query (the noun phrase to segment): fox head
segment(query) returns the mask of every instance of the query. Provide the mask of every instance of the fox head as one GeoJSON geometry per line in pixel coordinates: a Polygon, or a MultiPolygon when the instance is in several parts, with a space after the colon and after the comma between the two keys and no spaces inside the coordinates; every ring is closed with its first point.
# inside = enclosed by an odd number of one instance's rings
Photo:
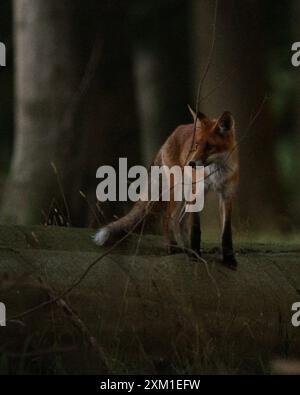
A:
{"type": "Polygon", "coordinates": [[[235,123],[234,118],[230,112],[226,111],[217,119],[211,119],[199,112],[198,113],[197,118],[195,112],[189,107],[191,113],[196,124],[196,128],[194,144],[190,165],[194,166],[197,164],[207,166],[213,163],[220,163],[236,148],[235,123]]]}

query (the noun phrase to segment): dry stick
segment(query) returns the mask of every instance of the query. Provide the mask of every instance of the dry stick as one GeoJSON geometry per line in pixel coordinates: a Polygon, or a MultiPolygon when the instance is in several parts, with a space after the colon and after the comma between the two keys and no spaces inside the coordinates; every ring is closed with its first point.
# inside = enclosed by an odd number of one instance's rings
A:
{"type": "Polygon", "coordinates": [[[236,152],[236,150],[241,143],[247,138],[250,131],[258,118],[262,112],[263,108],[265,105],[268,99],[268,97],[266,93],[258,109],[252,119],[249,123],[248,126],[242,136],[237,142],[237,143],[230,153],[229,155],[230,157],[235,150],[236,152]]]}
{"type": "Polygon", "coordinates": [[[218,89],[219,88],[234,74],[237,69],[237,67],[234,67],[231,71],[227,73],[224,77],[219,80],[213,89],[212,89],[204,96],[200,99],[199,105],[203,102],[209,99],[218,89]]]}
{"type": "Polygon", "coordinates": [[[104,258],[130,236],[139,225],[142,224],[149,213],[151,209],[151,205],[154,205],[155,202],[149,201],[147,207],[144,214],[136,224],[120,239],[113,244],[107,251],[102,254],[97,258],[88,266],[80,277],[70,286],[60,294],[50,300],[41,303],[33,308],[29,309],[22,313],[12,317],[6,321],[8,322],[18,319],[20,319],[37,311],[49,305],[58,301],[63,298],[74,290],[86,277],[91,270],[104,258]]]}
{"type": "MultiPolygon", "coordinates": [[[[144,215],[131,230],[104,253],[89,265],[80,278],[62,293],[51,300],[44,302],[33,308],[28,310],[23,313],[11,318],[8,322],[12,320],[19,319],[53,303],[58,301],[68,294],[80,284],[95,265],[105,257],[126,239],[130,236],[133,232],[144,220],[148,214],[147,209],[144,215]]],[[[81,98],[86,92],[95,73],[97,64],[98,64],[100,57],[100,50],[96,52],[98,42],[95,46],[85,74],[77,94],[74,98],[69,110],[66,114],[63,125],[67,128],[69,128],[81,98]]],[[[194,144],[197,121],[197,117],[199,106],[200,97],[203,85],[211,64],[215,44],[217,15],[218,5],[218,0],[216,0],[215,7],[215,11],[213,29],[213,38],[209,57],[206,69],[198,88],[196,111],[196,117],[194,127],[193,143],[192,143],[190,151],[188,155],[189,156],[194,144]]]]}
{"type": "MultiPolygon", "coordinates": [[[[199,111],[200,97],[204,83],[210,68],[212,61],[216,38],[216,26],[217,20],[218,4],[218,0],[216,0],[215,3],[214,19],[213,26],[213,36],[208,61],[203,75],[198,88],[196,106],[196,117],[194,125],[193,141],[187,158],[187,160],[192,150],[194,143],[196,129],[198,112],[199,111]]],[[[91,61],[88,70],[93,68],[94,63],[95,65],[95,58],[93,57],[92,56],[91,61]]],[[[126,235],[126,236],[132,233],[135,228],[140,224],[140,222],[138,222],[138,223],[131,232],[126,235]]],[[[143,216],[142,221],[143,225],[144,223],[145,218],[148,213],[143,216]]],[[[143,232],[143,228],[140,235],[140,240],[143,232]]],[[[124,237],[120,240],[123,241],[124,237]]],[[[86,78],[89,74],[88,72],[86,78]]],[[[117,245],[116,243],[113,247],[117,245]]],[[[83,84],[84,88],[85,84],[83,84]]],[[[101,259],[103,258],[99,258],[99,260],[101,259]]],[[[83,275],[85,276],[87,273],[83,275]]],[[[81,93],[83,92],[78,91],[81,93]]],[[[94,267],[93,263],[92,264],[94,267]]]]}
{"type": "Polygon", "coordinates": [[[92,49],[91,55],[86,67],[78,89],[73,98],[63,117],[62,126],[63,130],[72,128],[75,115],[80,105],[83,98],[87,92],[96,74],[98,65],[99,65],[102,55],[102,50],[103,44],[102,40],[98,38],[95,43],[92,49]]]}
{"type": "Polygon", "coordinates": [[[139,225],[144,221],[148,214],[151,209],[151,205],[155,203],[150,201],[147,205],[148,206],[145,211],[145,213],[137,223],[120,239],[113,244],[106,252],[101,255],[90,264],[79,278],[78,280],[73,283],[73,284],[60,294],[52,299],[44,302],[30,309],[7,320],[8,323],[15,320],[20,319],[37,311],[40,309],[58,301],[74,290],[77,286],[81,284],[81,283],[92,269],[99,262],[130,236],[139,225]]]}
{"type": "MultiPolygon", "coordinates": [[[[197,128],[198,116],[199,108],[201,100],[201,94],[204,84],[205,80],[207,76],[212,63],[213,55],[215,49],[217,28],[218,8],[219,4],[218,0],[215,0],[215,7],[214,12],[213,27],[211,44],[209,53],[206,66],[203,74],[198,86],[196,101],[196,114],[194,122],[193,135],[191,146],[185,161],[186,165],[190,156],[194,148],[195,141],[197,128]]],[[[186,201],[182,208],[179,218],[180,223],[183,219],[185,213],[186,201]]]]}
{"type": "MultiPolygon", "coordinates": [[[[126,303],[126,299],[130,281],[130,279],[132,280],[131,274],[129,269],[129,274],[127,271],[127,280],[125,285],[123,294],[122,307],[121,312],[122,310],[123,314],[125,313],[126,303]]],[[[135,262],[138,251],[143,235],[146,217],[145,215],[142,222],[138,241],[137,242],[135,253],[133,257],[133,265],[135,262]]],[[[140,299],[142,297],[137,284],[135,284],[137,293],[140,299]]],[[[117,334],[118,330],[121,320],[121,318],[122,312],[119,317],[118,323],[116,328],[116,332],[117,334]]],[[[122,270],[126,272],[123,267],[122,270]]]]}
{"type": "MultiPolygon", "coordinates": [[[[190,155],[193,150],[195,140],[197,125],[199,108],[201,102],[210,97],[219,86],[221,86],[226,79],[229,78],[229,75],[225,76],[210,93],[203,98],[201,98],[201,93],[207,76],[212,63],[213,55],[215,47],[216,39],[216,28],[217,24],[218,6],[218,0],[215,0],[214,18],[213,23],[212,39],[211,44],[210,50],[206,66],[198,87],[196,102],[195,117],[193,130],[193,134],[191,146],[186,159],[186,165],[190,155]]],[[[185,213],[186,202],[185,202],[179,216],[179,223],[184,219],[185,213]]]]}
{"type": "MultiPolygon", "coordinates": [[[[211,274],[208,266],[208,262],[203,258],[195,251],[189,248],[183,246],[179,248],[183,249],[182,250],[193,255],[199,261],[203,263],[204,263],[208,275],[214,285],[216,289],[218,298],[220,298],[221,294],[220,290],[216,281],[212,274],[211,274]]],[[[176,245],[169,244],[169,246],[174,247],[179,247],[176,245]]]]}
{"type": "MultiPolygon", "coordinates": [[[[55,301],[59,307],[63,309],[63,310],[71,319],[73,324],[77,327],[87,340],[89,344],[92,348],[99,356],[104,369],[109,372],[109,367],[104,353],[102,349],[98,343],[95,337],[91,334],[89,330],[77,313],[69,306],[65,300],[61,298],[57,299],[55,296],[55,293],[51,286],[40,276],[38,276],[38,280],[43,288],[48,294],[52,303],[56,299],[55,301]]],[[[20,257],[21,259],[26,265],[33,266],[31,262],[20,253],[12,249],[10,249],[20,257]]],[[[27,273],[26,277],[31,275],[33,273],[27,273]]],[[[16,321],[15,319],[11,319],[10,322],[16,321]]],[[[24,275],[21,277],[24,278],[24,275]]]]}
{"type": "MultiPolygon", "coordinates": [[[[84,336],[88,342],[88,343],[92,348],[99,356],[102,364],[106,372],[109,372],[109,368],[105,354],[103,350],[98,343],[95,337],[91,334],[89,330],[77,313],[72,309],[64,299],[61,298],[56,301],[56,303],[68,316],[72,322],[79,330],[84,336]]],[[[42,286],[46,291],[51,299],[52,301],[55,297],[55,293],[51,286],[50,286],[39,276],[39,280],[42,286]]]]}
{"type": "Polygon", "coordinates": [[[71,226],[71,219],[70,210],[67,201],[66,197],[61,180],[56,166],[55,163],[51,162],[51,166],[53,170],[55,175],[56,175],[57,181],[64,204],[66,210],[67,216],[68,225],[71,226]]]}
{"type": "Polygon", "coordinates": [[[190,149],[186,159],[186,163],[193,149],[194,145],[197,126],[199,108],[202,89],[203,89],[204,83],[207,76],[212,63],[213,55],[215,47],[216,37],[217,13],[218,15],[218,0],[215,0],[215,5],[214,16],[213,25],[212,40],[208,59],[203,75],[198,86],[198,88],[196,100],[196,114],[194,122],[193,137],[190,149]]]}
{"type": "Polygon", "coordinates": [[[143,220],[140,232],[139,238],[137,242],[135,254],[134,256],[136,257],[137,256],[140,245],[144,231],[146,219],[147,218],[143,218],[143,220]]]}
{"type": "MultiPolygon", "coordinates": [[[[131,235],[134,231],[144,220],[150,211],[146,209],[146,213],[142,217],[132,228],[132,229],[116,242],[104,253],[91,263],[79,278],[79,279],[59,295],[51,300],[44,302],[37,306],[24,312],[24,313],[17,315],[8,320],[9,321],[22,318],[36,311],[53,303],[62,298],[68,294],[81,283],[94,266],[105,257],[125,240],[131,235]]],[[[255,122],[260,114],[266,101],[266,97],[265,97],[259,109],[251,121],[242,138],[235,146],[230,153],[226,159],[227,161],[237,147],[238,147],[239,143],[243,142],[255,122]]],[[[220,169],[218,167],[216,170],[205,177],[205,179],[209,177],[220,169]]],[[[153,202],[149,202],[148,205],[150,207],[153,202]]]]}
{"type": "MultiPolygon", "coordinates": [[[[102,40],[97,39],[93,47],[90,58],[85,69],[84,74],[80,82],[79,87],[77,91],[73,97],[69,106],[66,110],[63,116],[62,123],[62,128],[63,132],[72,129],[74,121],[75,116],[80,106],[82,99],[86,94],[96,74],[97,68],[100,62],[102,54],[102,40]]],[[[71,225],[71,217],[69,208],[62,184],[56,165],[52,161],[51,166],[57,178],[58,185],[62,196],[66,212],[69,225],[71,225]]]]}
{"type": "MultiPolygon", "coordinates": [[[[79,285],[93,267],[110,252],[122,242],[129,237],[140,224],[143,223],[150,210],[146,210],[146,212],[133,228],[122,238],[117,242],[105,253],[93,262],[86,270],[77,282],[71,287],[65,291],[64,295],[70,292],[78,285],[79,285]]],[[[237,143],[224,161],[228,161],[230,157],[233,153],[243,141],[247,138],[249,133],[262,111],[267,99],[266,94],[258,110],[253,117],[248,125],[245,132],[242,137],[237,143]]],[[[220,291],[214,278],[209,271],[207,262],[196,253],[193,251],[186,248],[182,249],[188,251],[192,252],[200,261],[204,262],[206,267],[208,271],[209,276],[213,282],[216,288],[218,296],[220,296],[220,291]]],[[[220,166],[211,173],[204,178],[205,179],[209,177],[219,170],[220,170],[220,166]]],[[[148,206],[150,207],[153,202],[149,202],[148,206]]],[[[19,316],[15,318],[20,318],[19,316]]],[[[39,306],[36,307],[39,308],[39,306]]]]}
{"type": "MultiPolygon", "coordinates": [[[[195,114],[196,114],[194,122],[192,142],[188,153],[185,161],[187,165],[187,163],[194,146],[197,127],[198,115],[200,103],[206,99],[210,97],[219,86],[221,86],[226,79],[229,78],[229,75],[222,79],[212,91],[207,95],[203,98],[201,98],[201,93],[207,76],[212,63],[213,55],[215,47],[216,39],[216,31],[218,11],[218,0],[215,0],[214,16],[213,23],[212,39],[211,44],[210,50],[206,66],[203,74],[199,83],[197,92],[196,103],[195,114]]],[[[179,223],[184,219],[185,213],[186,202],[185,202],[179,216],[179,223]]]]}
{"type": "MultiPolygon", "coordinates": [[[[77,281],[76,281],[69,287],[59,295],[51,300],[44,302],[37,306],[24,312],[9,319],[8,322],[18,319],[33,313],[40,309],[49,305],[63,298],[79,285],[84,280],[87,275],[92,269],[95,266],[105,257],[124,241],[129,237],[140,224],[144,221],[150,210],[152,205],[155,203],[150,201],[147,208],[145,213],[137,223],[120,239],[111,246],[106,252],[101,255],[90,264],[77,281]]],[[[268,97],[265,96],[258,110],[250,122],[245,132],[240,140],[231,151],[226,159],[226,162],[234,151],[238,148],[239,144],[243,142],[247,136],[252,127],[261,113],[265,103],[268,97]]],[[[220,166],[211,173],[204,178],[205,179],[209,177],[220,169],[220,166]]]]}
{"type": "Polygon", "coordinates": [[[90,264],[79,278],[70,286],[60,294],[51,300],[42,303],[28,310],[9,319],[7,322],[18,319],[22,318],[37,311],[38,310],[58,301],[63,298],[73,290],[81,283],[96,264],[104,258],[131,235],[134,231],[142,222],[148,214],[147,211],[138,222],[133,226],[131,230],[127,232],[124,236],[113,244],[107,251],[102,254],[97,258],[90,264]]]}
{"type": "MultiPolygon", "coordinates": [[[[250,121],[245,131],[242,136],[228,154],[224,161],[223,165],[222,166],[228,166],[227,163],[230,158],[232,155],[238,148],[243,141],[247,138],[249,133],[256,121],[260,115],[266,102],[268,98],[267,95],[265,95],[258,109],[253,117],[250,121]]],[[[186,201],[179,215],[179,221],[181,222],[186,214],[185,209],[186,205],[186,201]]],[[[221,169],[221,166],[219,166],[213,171],[204,177],[203,181],[210,177],[221,169]]],[[[203,180],[200,180],[193,183],[194,184],[198,183],[203,180]]]]}
{"type": "MultiPolygon", "coordinates": [[[[49,206],[48,213],[46,214],[45,210],[41,210],[41,213],[44,217],[44,225],[46,224],[48,225],[52,211],[59,207],[59,206],[56,199],[54,198],[53,197],[49,206]]],[[[63,218],[68,224],[68,219],[63,216],[63,218]]]]}
{"type": "MultiPolygon", "coordinates": [[[[127,232],[124,236],[112,245],[109,249],[90,264],[77,281],[76,281],[69,287],[59,295],[51,300],[44,302],[37,306],[24,312],[9,319],[8,322],[18,319],[22,318],[37,311],[42,308],[47,306],[57,301],[67,295],[81,283],[96,264],[99,262],[118,246],[130,236],[134,231],[144,220],[148,214],[150,210],[148,209],[139,221],[133,226],[131,230],[127,232]]],[[[244,140],[247,136],[253,125],[261,113],[264,105],[268,97],[265,96],[259,109],[255,115],[250,122],[244,134],[229,154],[225,161],[227,161],[232,154],[244,140]]],[[[218,168],[203,179],[205,179],[217,172],[221,168],[218,168]]],[[[218,1],[216,1],[216,7],[215,20],[216,18],[218,1]]],[[[153,202],[149,202],[148,205],[150,207],[153,202]]]]}
{"type": "Polygon", "coordinates": [[[211,46],[207,64],[204,73],[200,82],[198,88],[196,103],[196,117],[199,110],[199,107],[201,95],[202,90],[207,76],[212,63],[214,48],[215,50],[216,36],[217,15],[218,13],[218,0],[215,0],[214,18],[213,23],[213,29],[211,46]]]}
{"type": "MultiPolygon", "coordinates": [[[[90,202],[87,197],[84,193],[85,192],[79,191],[79,195],[84,199],[88,206],[90,210],[93,215],[93,216],[100,227],[102,225],[100,221],[99,217],[95,211],[92,204],[90,202]]],[[[105,218],[103,214],[102,213],[102,209],[100,212],[105,220],[105,218]]]]}

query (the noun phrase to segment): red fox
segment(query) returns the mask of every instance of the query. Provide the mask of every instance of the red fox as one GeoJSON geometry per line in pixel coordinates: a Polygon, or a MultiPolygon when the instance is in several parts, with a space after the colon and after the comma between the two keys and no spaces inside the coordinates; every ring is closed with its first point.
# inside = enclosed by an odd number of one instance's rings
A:
{"type": "MultiPolygon", "coordinates": [[[[165,166],[169,167],[178,166],[182,168],[187,165],[194,167],[200,165],[204,166],[205,176],[205,190],[211,189],[219,195],[222,230],[222,244],[223,264],[234,270],[238,267],[233,248],[231,223],[232,207],[238,184],[239,176],[239,162],[235,129],[235,122],[231,113],[226,111],[219,119],[211,119],[199,112],[198,115],[189,107],[195,123],[177,127],[160,149],[152,164],[156,166],[165,166]]],[[[201,234],[200,213],[187,213],[182,217],[182,208],[185,202],[179,203],[170,198],[170,202],[160,202],[159,208],[164,212],[163,219],[163,229],[169,252],[174,252],[182,247],[201,256],[201,234]]],[[[95,243],[101,246],[112,242],[122,235],[132,230],[140,221],[154,210],[157,210],[157,204],[152,204],[148,202],[138,201],[127,215],[107,225],[99,230],[94,237],[95,243]]]]}

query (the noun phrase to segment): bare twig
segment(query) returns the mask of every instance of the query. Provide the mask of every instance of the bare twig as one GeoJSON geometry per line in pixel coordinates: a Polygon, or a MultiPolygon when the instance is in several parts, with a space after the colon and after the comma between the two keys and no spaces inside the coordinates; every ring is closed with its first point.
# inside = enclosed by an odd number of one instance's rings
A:
{"type": "Polygon", "coordinates": [[[192,151],[194,146],[197,127],[199,108],[202,90],[204,85],[205,80],[207,76],[212,63],[213,55],[215,47],[216,37],[216,27],[217,23],[218,7],[218,0],[215,0],[215,5],[214,14],[213,25],[212,38],[210,50],[206,66],[204,70],[204,72],[200,81],[198,87],[196,99],[196,107],[195,111],[196,113],[194,123],[193,136],[191,146],[189,152],[187,156],[186,161],[187,162],[192,151]]]}
{"type": "Polygon", "coordinates": [[[91,56],[90,57],[86,67],[78,89],[73,97],[71,102],[69,106],[66,110],[63,116],[62,125],[62,129],[65,130],[72,128],[75,116],[81,104],[83,98],[86,94],[91,85],[92,82],[95,77],[102,55],[102,50],[103,44],[101,39],[97,38],[91,52],[91,56]]]}
{"type": "Polygon", "coordinates": [[[51,162],[51,166],[57,179],[57,181],[60,191],[64,204],[67,216],[68,226],[71,226],[71,219],[70,210],[67,201],[66,197],[61,180],[56,166],[54,162],[51,162]]]}
{"type": "MultiPolygon", "coordinates": [[[[256,121],[262,112],[265,104],[268,98],[267,95],[265,95],[258,109],[251,120],[250,121],[244,133],[240,139],[237,142],[228,154],[224,161],[222,165],[222,167],[226,166],[230,168],[227,163],[232,155],[238,148],[243,141],[248,137],[249,133],[251,130],[256,121]]],[[[212,172],[205,176],[203,180],[202,179],[195,182],[192,184],[196,184],[200,182],[204,180],[204,181],[221,170],[221,166],[219,166],[214,170],[212,172]]],[[[186,202],[185,202],[180,213],[179,218],[180,222],[182,221],[186,213],[185,210],[186,202]]]]}
{"type": "Polygon", "coordinates": [[[39,281],[48,294],[51,300],[57,299],[55,303],[59,306],[70,319],[74,326],[82,333],[84,337],[95,352],[99,356],[101,361],[102,367],[106,371],[102,373],[110,371],[104,351],[98,343],[96,338],[91,334],[89,330],[85,324],[79,316],[63,298],[56,299],[55,293],[51,286],[46,283],[43,278],[39,277],[39,281]]]}
{"type": "Polygon", "coordinates": [[[229,73],[228,73],[222,78],[218,81],[214,88],[211,89],[205,96],[201,97],[199,102],[199,106],[200,108],[200,104],[209,99],[224,83],[236,72],[237,68],[238,67],[233,67],[230,71],[229,73]]]}
{"type": "MultiPolygon", "coordinates": [[[[72,126],[72,122],[77,109],[82,97],[86,92],[90,85],[91,81],[94,77],[101,54],[99,42],[95,46],[80,87],[65,115],[63,122],[64,129],[72,126]]],[[[148,210],[136,225],[123,237],[115,243],[114,243],[112,247],[102,254],[89,265],[77,281],[76,281],[58,296],[54,296],[49,300],[29,310],[10,319],[9,322],[13,319],[18,319],[30,314],[52,303],[61,301],[63,297],[73,291],[85,278],[92,269],[97,264],[133,233],[136,228],[143,222],[149,211],[148,210]]],[[[190,151],[188,155],[187,160],[193,148],[197,124],[197,118],[201,101],[204,100],[216,90],[218,86],[206,96],[201,99],[201,94],[205,80],[211,66],[215,44],[216,38],[217,10],[218,12],[218,0],[215,0],[215,7],[213,27],[213,33],[211,46],[208,61],[204,71],[204,73],[198,87],[196,106],[196,117],[194,125],[193,139],[190,151]]],[[[248,130],[250,130],[260,113],[264,104],[264,101],[261,108],[257,113],[249,125],[248,130]]],[[[243,136],[234,149],[235,150],[240,143],[247,137],[243,136]]],[[[207,177],[209,177],[214,173],[210,173],[207,177]]],[[[221,80],[220,86],[223,82],[221,80]]],[[[149,209],[151,206],[149,203],[149,209]]]]}
{"type": "Polygon", "coordinates": [[[204,263],[207,273],[213,284],[215,286],[218,298],[220,298],[221,294],[220,290],[217,283],[215,279],[211,273],[209,269],[209,266],[207,261],[198,254],[198,253],[191,249],[183,246],[181,246],[169,244],[170,247],[175,247],[179,248],[184,252],[188,253],[192,255],[200,262],[204,263]]]}
{"type": "MultiPolygon", "coordinates": [[[[46,301],[28,310],[9,319],[8,322],[10,321],[19,319],[31,314],[63,298],[68,294],[72,292],[85,278],[92,269],[104,258],[108,255],[118,246],[130,236],[140,224],[142,224],[146,217],[149,213],[154,202],[148,202],[148,207],[145,211],[144,215],[140,219],[122,238],[117,241],[107,250],[97,258],[88,266],[80,277],[69,287],[59,295],[48,301],[46,301]]],[[[244,134],[238,143],[234,147],[226,159],[227,160],[238,147],[240,143],[244,141],[252,127],[261,113],[268,97],[264,97],[264,98],[258,110],[254,116],[251,120],[244,134]]],[[[209,178],[209,177],[221,168],[217,168],[217,169],[204,178],[209,178]]]]}
{"type": "MultiPolygon", "coordinates": [[[[58,301],[63,298],[74,290],[86,277],[89,273],[97,264],[114,250],[118,246],[130,236],[134,231],[144,220],[148,214],[148,210],[134,226],[133,226],[131,230],[126,233],[122,238],[117,241],[109,248],[102,254],[97,258],[87,267],[79,278],[70,286],[61,293],[50,300],[43,302],[36,306],[30,309],[7,320],[8,323],[13,320],[20,319],[33,313],[49,305],[58,301]]],[[[148,203],[153,203],[152,201],[148,203]]]]}
{"type": "MultiPolygon", "coordinates": [[[[99,217],[96,212],[93,206],[88,199],[88,198],[84,192],[80,191],[79,190],[79,195],[84,199],[88,206],[90,210],[98,224],[100,226],[102,225],[99,219],[99,217]]],[[[105,219],[104,215],[102,211],[102,209],[100,212],[102,215],[104,219],[105,219]]]]}
{"type": "MultiPolygon", "coordinates": [[[[107,251],[102,254],[97,258],[88,266],[80,277],[69,287],[59,295],[48,301],[46,301],[28,310],[9,319],[8,322],[10,321],[19,319],[31,314],[63,298],[68,294],[72,292],[85,278],[92,269],[104,258],[131,235],[140,224],[142,224],[146,217],[149,213],[154,202],[148,202],[148,207],[145,211],[144,215],[140,219],[125,235],[111,246],[107,251]]],[[[238,143],[234,147],[226,159],[227,160],[238,147],[240,143],[244,141],[248,135],[252,127],[261,113],[268,97],[265,96],[258,110],[254,116],[251,120],[244,134],[238,143]]],[[[204,178],[205,179],[209,177],[221,168],[217,168],[217,169],[204,178]]]]}
{"type": "Polygon", "coordinates": [[[215,4],[214,15],[213,23],[212,40],[209,54],[208,59],[206,66],[204,70],[204,73],[200,81],[198,88],[196,100],[196,122],[197,120],[197,115],[199,111],[199,107],[201,98],[201,95],[205,81],[211,66],[215,47],[216,39],[216,28],[217,24],[218,6],[218,0],[215,0],[215,4]]]}
{"type": "MultiPolygon", "coordinates": [[[[102,55],[102,48],[103,44],[101,39],[97,38],[92,49],[90,57],[84,71],[84,73],[77,90],[73,96],[71,101],[64,113],[62,118],[61,127],[63,136],[69,130],[73,130],[76,115],[80,108],[83,99],[91,85],[96,75],[97,69],[99,65],[102,55]]],[[[67,215],[68,223],[71,224],[71,217],[69,208],[65,194],[63,188],[63,184],[60,178],[56,165],[52,162],[51,165],[57,178],[58,185],[62,196],[65,208],[67,215]]],[[[71,144],[65,144],[65,152],[68,153],[71,149],[71,144]]]]}

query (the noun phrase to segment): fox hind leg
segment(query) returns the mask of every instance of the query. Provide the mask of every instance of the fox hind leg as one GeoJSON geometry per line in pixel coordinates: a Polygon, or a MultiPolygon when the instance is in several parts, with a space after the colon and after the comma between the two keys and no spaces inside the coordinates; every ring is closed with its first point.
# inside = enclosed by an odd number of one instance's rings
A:
{"type": "Polygon", "coordinates": [[[222,244],[223,264],[232,270],[236,270],[238,264],[236,260],[233,247],[232,236],[232,227],[231,223],[232,207],[232,203],[231,199],[223,199],[221,196],[220,203],[220,209],[222,225],[222,244]]]}
{"type": "Polygon", "coordinates": [[[197,213],[191,213],[191,218],[190,243],[190,247],[193,252],[199,256],[201,256],[201,222],[200,213],[196,212],[197,213]]]}
{"type": "Polygon", "coordinates": [[[180,248],[177,243],[175,235],[174,222],[174,220],[173,215],[174,217],[175,203],[171,201],[167,203],[167,204],[165,212],[163,219],[163,230],[165,241],[167,246],[167,250],[168,254],[173,254],[177,253],[181,251],[180,248]]]}

